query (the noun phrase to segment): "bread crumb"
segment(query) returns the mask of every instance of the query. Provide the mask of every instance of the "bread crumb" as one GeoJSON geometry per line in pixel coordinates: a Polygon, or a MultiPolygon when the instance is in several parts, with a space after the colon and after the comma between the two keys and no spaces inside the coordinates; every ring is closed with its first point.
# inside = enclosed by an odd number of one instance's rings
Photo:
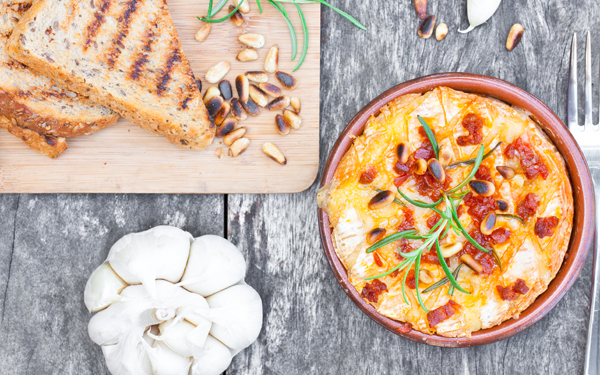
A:
{"type": "Polygon", "coordinates": [[[215,149],[215,153],[221,160],[223,157],[223,151],[222,147],[219,147],[215,149]]]}

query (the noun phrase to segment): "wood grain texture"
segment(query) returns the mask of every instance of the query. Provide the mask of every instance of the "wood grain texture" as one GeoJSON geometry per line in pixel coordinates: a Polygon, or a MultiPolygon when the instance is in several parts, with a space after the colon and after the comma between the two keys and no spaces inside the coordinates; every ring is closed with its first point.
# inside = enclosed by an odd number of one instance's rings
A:
{"type": "MultiPolygon", "coordinates": [[[[229,227],[232,240],[255,250],[247,282],[258,288],[265,301],[265,326],[257,343],[234,359],[228,375],[273,374],[445,374],[582,374],[587,325],[591,269],[590,258],[573,287],[551,313],[527,330],[505,341],[477,348],[451,349],[430,347],[403,339],[377,325],[362,313],[343,292],[331,272],[321,248],[318,236],[315,199],[317,187],[313,185],[309,191],[292,196],[281,195],[259,196],[229,196],[229,227]]],[[[338,135],[355,113],[383,91],[403,81],[433,73],[457,71],[492,75],[522,87],[547,103],[561,118],[565,119],[569,45],[572,32],[590,29],[597,42],[600,37],[600,5],[592,0],[504,2],[489,22],[466,35],[458,34],[455,30],[467,27],[465,1],[429,1],[429,12],[448,25],[451,33],[442,41],[420,39],[416,32],[419,22],[412,1],[393,2],[383,1],[358,2],[341,0],[332,2],[340,8],[351,12],[368,25],[368,32],[360,31],[329,10],[323,9],[322,35],[321,167],[338,135]],[[510,53],[505,48],[506,37],[512,23],[522,23],[526,31],[520,45],[510,53]]],[[[600,59],[597,47],[593,57],[600,59]]],[[[584,56],[580,47],[580,62],[584,56]]]]}
{"type": "Polygon", "coordinates": [[[87,325],[91,316],[84,306],[83,293],[86,281],[93,270],[104,261],[111,246],[121,237],[131,232],[139,232],[161,224],[177,226],[197,236],[208,234],[224,235],[223,213],[224,197],[217,195],[198,196],[190,195],[22,195],[4,195],[0,197],[0,213],[4,219],[0,224],[0,331],[0,366],[2,374],[58,374],[89,375],[108,374],[100,347],[90,340],[87,333],[87,325]]]}
{"type": "MultiPolygon", "coordinates": [[[[18,139],[5,132],[0,132],[0,192],[45,193],[250,193],[299,192],[309,187],[317,176],[319,157],[319,121],[320,5],[305,5],[303,7],[309,30],[308,54],[302,67],[293,74],[300,82],[294,91],[282,90],[285,94],[299,97],[302,102],[302,127],[286,136],[279,135],[275,126],[274,118],[277,113],[263,109],[259,117],[250,117],[238,125],[248,128],[246,136],[251,142],[249,148],[237,158],[227,156],[227,148],[218,137],[210,148],[200,151],[190,151],[177,147],[123,119],[115,125],[92,136],[68,139],[69,148],[59,159],[51,160],[33,152],[18,139]],[[282,167],[262,153],[262,145],[266,142],[275,143],[287,158],[288,164],[282,167]],[[214,154],[217,147],[223,147],[225,157],[221,160],[214,154]]],[[[291,44],[287,25],[281,14],[265,1],[261,16],[254,1],[250,14],[244,15],[246,22],[240,27],[235,27],[231,21],[213,25],[211,33],[205,42],[199,44],[194,37],[202,23],[195,17],[204,15],[208,8],[208,0],[193,2],[182,0],[170,0],[168,5],[187,57],[197,78],[203,79],[203,93],[210,85],[204,79],[205,72],[217,62],[226,61],[231,62],[231,71],[224,77],[233,83],[237,75],[252,70],[263,70],[265,57],[271,45],[278,44],[280,48],[279,69],[290,73],[296,65],[303,45],[300,20],[293,4],[286,5],[298,35],[298,58],[291,62],[291,44]],[[266,45],[258,50],[259,58],[252,62],[236,61],[236,55],[246,47],[237,38],[244,33],[259,33],[265,35],[266,45]]],[[[227,6],[213,18],[226,16],[227,6]]],[[[281,86],[274,76],[270,74],[269,82],[281,86]]]]}

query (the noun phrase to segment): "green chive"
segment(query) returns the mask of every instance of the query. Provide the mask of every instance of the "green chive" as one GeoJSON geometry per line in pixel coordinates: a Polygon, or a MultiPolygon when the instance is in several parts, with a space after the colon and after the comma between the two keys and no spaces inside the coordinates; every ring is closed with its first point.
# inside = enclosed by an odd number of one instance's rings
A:
{"type": "Polygon", "coordinates": [[[432,130],[431,129],[425,120],[419,115],[418,114],[418,119],[423,127],[429,139],[434,151],[436,159],[439,159],[439,147],[432,130]]]}

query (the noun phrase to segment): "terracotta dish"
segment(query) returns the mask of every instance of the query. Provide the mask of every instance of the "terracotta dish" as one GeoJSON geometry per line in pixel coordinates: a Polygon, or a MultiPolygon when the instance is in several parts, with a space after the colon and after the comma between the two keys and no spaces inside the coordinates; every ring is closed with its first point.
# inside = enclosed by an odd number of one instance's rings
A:
{"type": "Polygon", "coordinates": [[[588,169],[581,152],[567,129],[549,108],[525,91],[498,79],[468,74],[440,74],[407,82],[385,92],[357,114],[338,139],[328,159],[321,183],[320,203],[331,215],[335,231],[333,236],[328,214],[319,209],[320,232],[330,265],[345,291],[364,312],[384,327],[412,340],[440,346],[471,346],[489,343],[514,335],[543,317],[560,299],[573,283],[585,259],[592,237],[583,235],[593,231],[593,191],[588,169]],[[418,256],[419,288],[415,289],[414,271],[391,272],[410,254],[426,240],[422,237],[399,240],[381,248],[379,240],[391,234],[414,229],[412,236],[436,232],[435,223],[443,224],[437,231],[447,267],[444,272],[434,247],[418,256]],[[443,165],[483,155],[483,147],[489,153],[462,198],[443,193],[475,173],[472,166],[460,165],[436,172],[437,159],[443,165]],[[465,226],[466,232],[442,230],[451,225],[429,207],[418,208],[412,199],[436,202],[447,200],[437,207],[450,216],[452,204],[460,205],[456,225],[465,226]],[[459,265],[466,267],[455,274],[459,284],[472,292],[449,294],[449,284],[424,291],[459,265]],[[487,254],[475,248],[485,249],[472,240],[467,241],[467,232],[491,252],[487,254]],[[419,172],[419,164],[427,160],[430,172],[419,172]],[[502,216],[501,212],[521,216],[525,221],[510,215],[502,216]],[[426,136],[430,126],[436,135],[426,136]],[[392,195],[402,198],[394,204],[392,195]],[[402,207],[406,200],[414,203],[402,207]],[[400,149],[410,149],[410,155],[400,149]],[[439,143],[439,157],[435,159],[439,143]]]}

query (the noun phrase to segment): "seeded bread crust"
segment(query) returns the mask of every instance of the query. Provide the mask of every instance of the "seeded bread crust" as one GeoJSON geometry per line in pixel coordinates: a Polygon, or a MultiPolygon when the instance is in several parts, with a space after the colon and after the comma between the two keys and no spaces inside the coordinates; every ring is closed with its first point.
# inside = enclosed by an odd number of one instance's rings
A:
{"type": "Polygon", "coordinates": [[[21,17],[31,6],[33,0],[1,0],[0,5],[0,114],[10,119],[14,119],[20,127],[26,128],[42,134],[57,137],[73,137],[92,134],[116,122],[119,116],[115,112],[73,92],[65,89],[54,83],[51,79],[34,72],[18,62],[10,58],[5,50],[6,43],[17,22],[21,17]]]}
{"type": "Polygon", "coordinates": [[[4,129],[13,135],[19,138],[28,146],[39,153],[54,159],[60,156],[67,148],[66,138],[41,135],[31,130],[22,128],[16,125],[14,120],[12,121],[0,115],[0,128],[4,129]]]}
{"type": "Polygon", "coordinates": [[[215,125],[209,118],[188,62],[182,51],[180,42],[164,0],[130,0],[117,2],[112,0],[41,0],[33,5],[17,25],[7,44],[7,50],[10,56],[42,74],[52,77],[71,90],[109,107],[150,132],[164,136],[170,142],[187,149],[201,149],[211,144],[215,134],[215,125]]]}

